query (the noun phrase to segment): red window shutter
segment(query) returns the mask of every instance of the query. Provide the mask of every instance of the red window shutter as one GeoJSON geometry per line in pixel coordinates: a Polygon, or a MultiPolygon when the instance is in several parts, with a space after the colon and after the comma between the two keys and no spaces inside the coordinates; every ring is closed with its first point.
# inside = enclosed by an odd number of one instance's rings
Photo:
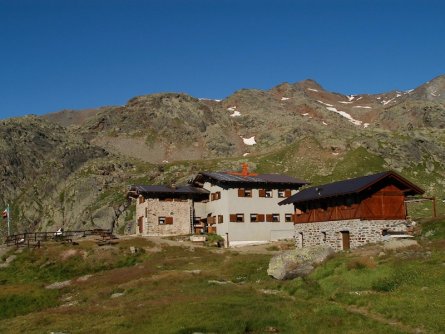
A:
{"type": "Polygon", "coordinates": [[[292,223],[293,221],[295,224],[296,220],[297,215],[296,214],[292,214],[292,223]]]}
{"type": "Polygon", "coordinates": [[[215,195],[217,194],[213,193],[211,195],[211,200],[214,201],[215,199],[215,195]]]}
{"type": "Polygon", "coordinates": [[[243,197],[245,196],[245,192],[243,188],[239,188],[238,191],[238,197],[243,197]]]}
{"type": "Polygon", "coordinates": [[[257,221],[260,222],[264,222],[265,220],[265,215],[263,214],[258,214],[257,217],[257,221]]]}
{"type": "Polygon", "coordinates": [[[287,189],[285,191],[285,197],[290,197],[291,195],[291,190],[287,189]]]}
{"type": "Polygon", "coordinates": [[[230,222],[236,222],[237,220],[236,214],[230,214],[230,222]]]}
{"type": "Polygon", "coordinates": [[[265,197],[266,196],[266,192],[265,189],[259,189],[259,197],[265,197]]]}
{"type": "Polygon", "coordinates": [[[165,220],[165,224],[173,224],[173,217],[166,217],[165,220]]]}
{"type": "Polygon", "coordinates": [[[139,196],[139,204],[145,203],[144,202],[145,200],[143,196],[139,196]]]}
{"type": "Polygon", "coordinates": [[[269,222],[273,222],[273,218],[272,214],[266,214],[266,221],[269,222]]]}

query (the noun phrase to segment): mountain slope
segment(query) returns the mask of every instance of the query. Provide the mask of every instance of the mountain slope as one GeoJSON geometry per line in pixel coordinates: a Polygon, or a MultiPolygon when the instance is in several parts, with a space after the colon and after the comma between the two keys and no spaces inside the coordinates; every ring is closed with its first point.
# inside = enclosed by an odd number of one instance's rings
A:
{"type": "Polygon", "coordinates": [[[3,192],[0,196],[0,203],[14,202],[15,215],[22,227],[47,229],[62,225],[74,227],[108,226],[123,226],[132,219],[124,194],[129,183],[183,183],[200,170],[237,169],[241,161],[248,161],[253,169],[269,172],[286,173],[315,182],[328,182],[342,178],[390,169],[396,170],[423,186],[429,195],[443,196],[445,169],[445,77],[441,76],[411,91],[349,96],[327,91],[311,79],[296,83],[283,83],[269,90],[242,89],[221,101],[198,99],[184,94],[168,93],[134,97],[125,106],[105,107],[77,112],[68,110],[39,117],[28,117],[3,121],[0,131],[0,142],[3,192]]]}

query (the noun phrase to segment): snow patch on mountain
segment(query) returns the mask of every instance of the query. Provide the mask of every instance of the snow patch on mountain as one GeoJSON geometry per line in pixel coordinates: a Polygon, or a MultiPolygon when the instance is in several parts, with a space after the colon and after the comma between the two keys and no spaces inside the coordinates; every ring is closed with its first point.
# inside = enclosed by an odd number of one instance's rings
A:
{"type": "Polygon", "coordinates": [[[387,100],[383,100],[382,103],[383,105],[387,105],[387,104],[392,102],[392,100],[393,102],[395,98],[394,98],[387,100]]]}
{"type": "Polygon", "coordinates": [[[233,112],[231,115],[228,116],[232,117],[237,117],[241,116],[241,113],[237,110],[235,109],[238,107],[234,106],[232,107],[227,108],[227,110],[233,112]]]}
{"type": "Polygon", "coordinates": [[[256,136],[253,136],[249,138],[245,138],[241,136],[242,139],[245,145],[247,145],[251,146],[256,144],[255,137],[256,136]]]}
{"type": "Polygon", "coordinates": [[[363,122],[359,120],[354,119],[351,115],[346,112],[338,110],[334,107],[326,107],[327,110],[332,111],[342,116],[347,119],[352,123],[359,126],[362,125],[363,122]]]}
{"type": "Polygon", "coordinates": [[[319,102],[319,103],[324,105],[328,107],[333,107],[333,105],[326,103],[323,102],[319,100],[316,101],[319,102]]]}

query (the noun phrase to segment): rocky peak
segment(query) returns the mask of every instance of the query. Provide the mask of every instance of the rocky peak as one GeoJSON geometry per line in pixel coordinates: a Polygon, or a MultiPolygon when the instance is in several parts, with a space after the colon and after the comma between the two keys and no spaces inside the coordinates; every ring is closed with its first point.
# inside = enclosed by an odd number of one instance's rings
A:
{"type": "Polygon", "coordinates": [[[430,101],[436,101],[441,102],[445,101],[445,75],[441,75],[422,85],[417,88],[410,94],[412,98],[417,99],[424,99],[430,101]]]}

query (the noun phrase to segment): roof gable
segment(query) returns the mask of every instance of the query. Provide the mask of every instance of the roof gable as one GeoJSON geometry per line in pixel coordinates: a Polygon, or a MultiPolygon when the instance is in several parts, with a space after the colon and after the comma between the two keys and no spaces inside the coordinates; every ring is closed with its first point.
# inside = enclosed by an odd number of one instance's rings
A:
{"type": "Polygon", "coordinates": [[[406,188],[402,190],[408,195],[414,195],[423,194],[424,192],[421,188],[417,186],[393,171],[387,171],[381,173],[345,180],[313,187],[305,189],[294,195],[279,203],[279,205],[294,203],[298,203],[338,196],[342,196],[350,194],[359,193],[380,182],[389,179],[404,186],[406,188]]]}

